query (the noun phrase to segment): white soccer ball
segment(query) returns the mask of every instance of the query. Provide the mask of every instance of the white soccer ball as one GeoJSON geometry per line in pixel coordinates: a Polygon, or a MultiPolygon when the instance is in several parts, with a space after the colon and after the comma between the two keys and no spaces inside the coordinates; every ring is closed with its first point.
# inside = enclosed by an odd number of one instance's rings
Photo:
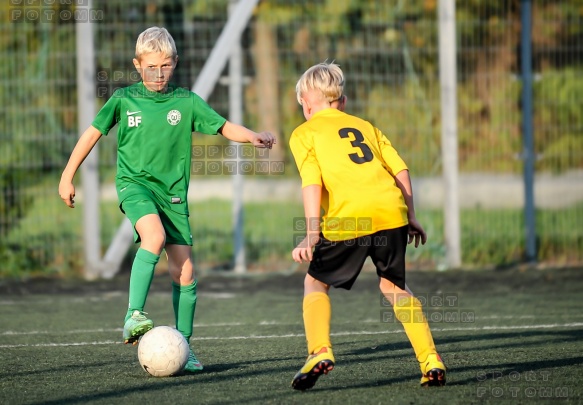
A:
{"type": "Polygon", "coordinates": [[[183,371],[188,359],[190,350],[188,342],[180,332],[174,328],[167,326],[159,326],[152,329],[142,336],[139,342],[138,351],[138,356],[139,362],[143,369],[154,377],[165,377],[177,374],[183,371]]]}

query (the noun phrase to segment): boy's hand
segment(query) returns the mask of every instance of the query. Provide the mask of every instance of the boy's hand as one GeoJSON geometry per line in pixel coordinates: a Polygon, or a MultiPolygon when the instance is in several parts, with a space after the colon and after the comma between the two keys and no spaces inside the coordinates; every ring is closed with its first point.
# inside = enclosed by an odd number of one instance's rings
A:
{"type": "Polygon", "coordinates": [[[59,194],[64,203],[71,208],[74,208],[74,206],[75,188],[73,184],[69,182],[61,182],[59,185],[59,194]]]}
{"type": "Polygon", "coordinates": [[[260,133],[255,133],[255,134],[252,141],[253,146],[257,147],[258,148],[266,148],[271,149],[272,147],[276,142],[274,135],[269,132],[262,132],[260,133]]]}
{"type": "Polygon", "coordinates": [[[415,243],[414,245],[416,249],[419,245],[419,242],[424,245],[426,243],[427,237],[426,233],[418,221],[414,218],[409,218],[408,233],[408,244],[411,244],[415,239],[415,243]]]}
{"type": "Polygon", "coordinates": [[[313,247],[318,243],[320,238],[318,234],[310,234],[305,237],[297,246],[292,253],[293,260],[299,263],[303,263],[303,261],[310,262],[313,256],[312,251],[313,247]]]}

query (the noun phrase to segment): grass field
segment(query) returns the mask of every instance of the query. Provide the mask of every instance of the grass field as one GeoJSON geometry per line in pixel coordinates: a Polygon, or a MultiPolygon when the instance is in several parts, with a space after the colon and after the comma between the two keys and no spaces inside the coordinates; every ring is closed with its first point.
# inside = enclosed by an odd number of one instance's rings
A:
{"type": "MultiPolygon", "coordinates": [[[[333,290],[331,294],[333,307],[332,330],[337,366],[329,375],[321,378],[313,389],[302,393],[290,389],[291,378],[303,363],[306,349],[301,317],[302,273],[239,277],[211,274],[199,277],[199,297],[192,345],[206,368],[201,374],[166,378],[149,377],[137,362],[137,348],[120,344],[121,324],[126,304],[128,273],[120,274],[115,280],[94,282],[39,280],[16,284],[0,283],[0,404],[259,404],[422,404],[519,403],[583,403],[579,374],[583,361],[583,315],[579,306],[583,282],[583,269],[525,270],[500,271],[410,272],[408,282],[413,291],[428,302],[426,307],[436,343],[448,367],[448,383],[444,388],[423,389],[418,386],[420,374],[414,355],[400,324],[390,321],[391,308],[383,307],[372,272],[364,272],[352,291],[333,290]]],[[[162,274],[154,279],[146,310],[158,325],[173,325],[169,278],[162,274]]]]}
{"type": "MultiPolygon", "coordinates": [[[[31,207],[28,214],[4,237],[0,238],[0,278],[26,278],[32,276],[48,276],[65,277],[83,274],[83,206],[79,203],[74,211],[65,207],[60,199],[37,199],[31,207]]],[[[521,262],[524,257],[524,215],[520,209],[487,210],[476,208],[461,211],[463,265],[478,268],[507,267],[521,262]]],[[[302,202],[247,202],[244,207],[244,235],[247,264],[254,270],[279,271],[293,268],[290,253],[299,237],[304,237],[303,230],[294,229],[294,218],[303,218],[302,202]]],[[[231,267],[233,258],[232,201],[211,199],[190,204],[190,220],[194,243],[193,254],[198,268],[217,270],[231,267]]],[[[583,203],[563,210],[537,210],[537,257],[540,262],[563,266],[583,263],[583,203]]],[[[407,249],[407,262],[418,269],[446,268],[446,253],[443,235],[443,213],[439,210],[420,209],[417,215],[428,235],[428,243],[421,249],[407,249]]],[[[100,213],[102,244],[103,249],[108,248],[123,218],[116,201],[107,201],[102,204],[100,213]]],[[[128,254],[127,259],[132,260],[137,244],[128,254]]]]}

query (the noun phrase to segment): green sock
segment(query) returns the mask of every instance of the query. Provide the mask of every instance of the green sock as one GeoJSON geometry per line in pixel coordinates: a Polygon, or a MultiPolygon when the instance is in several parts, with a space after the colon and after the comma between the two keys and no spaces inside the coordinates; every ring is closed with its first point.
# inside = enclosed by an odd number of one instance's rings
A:
{"type": "Polygon", "coordinates": [[[181,332],[188,342],[192,336],[194,316],[197,298],[197,282],[196,280],[190,285],[182,286],[172,282],[173,292],[173,307],[174,309],[176,326],[177,330],[181,332]]]}
{"type": "Polygon", "coordinates": [[[159,260],[160,256],[139,247],[133,262],[131,271],[129,287],[129,303],[124,323],[130,318],[132,313],[136,310],[143,311],[154,274],[155,267],[159,260]]]}

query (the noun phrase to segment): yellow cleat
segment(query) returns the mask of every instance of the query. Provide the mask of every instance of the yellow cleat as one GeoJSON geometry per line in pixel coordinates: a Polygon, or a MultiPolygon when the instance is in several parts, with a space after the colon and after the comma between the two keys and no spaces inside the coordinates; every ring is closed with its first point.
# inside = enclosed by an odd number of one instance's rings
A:
{"type": "Polygon", "coordinates": [[[420,364],[422,375],[420,383],[422,387],[440,386],[444,386],[446,383],[446,368],[439,355],[437,354],[430,354],[424,362],[420,364]]]}
{"type": "Polygon", "coordinates": [[[319,352],[309,355],[304,366],[300,370],[294,377],[292,383],[292,388],[299,390],[304,390],[312,388],[315,384],[318,378],[323,374],[328,374],[334,367],[335,362],[332,350],[330,347],[323,347],[319,352]]]}

